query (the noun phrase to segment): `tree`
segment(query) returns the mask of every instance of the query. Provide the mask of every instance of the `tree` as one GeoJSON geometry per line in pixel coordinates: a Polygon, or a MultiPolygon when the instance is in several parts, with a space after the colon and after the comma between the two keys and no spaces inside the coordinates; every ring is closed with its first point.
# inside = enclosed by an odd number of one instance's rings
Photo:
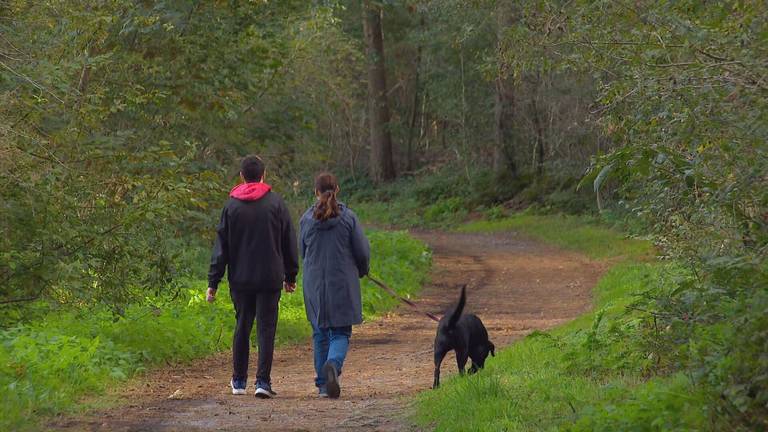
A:
{"type": "Polygon", "coordinates": [[[390,118],[389,106],[387,98],[386,71],[384,60],[383,31],[382,33],[381,17],[382,11],[380,6],[374,4],[369,0],[364,0],[363,7],[364,35],[368,60],[368,100],[371,147],[369,168],[371,178],[376,182],[391,180],[395,177],[395,172],[392,154],[392,142],[389,128],[390,118]]]}
{"type": "Polygon", "coordinates": [[[498,172],[508,168],[513,177],[517,176],[517,167],[515,161],[515,152],[511,140],[512,125],[511,120],[513,114],[515,102],[512,84],[507,77],[507,67],[504,55],[509,51],[504,45],[506,40],[504,32],[511,24],[512,16],[508,6],[501,2],[496,9],[497,27],[497,68],[494,82],[495,88],[494,111],[494,133],[495,145],[493,155],[493,170],[498,172]]]}
{"type": "MultiPolygon", "coordinates": [[[[416,57],[414,61],[414,71],[412,97],[412,104],[408,129],[406,151],[406,170],[411,171],[414,167],[413,146],[414,136],[416,132],[416,125],[419,113],[419,101],[421,96],[420,91],[420,73],[422,66],[422,46],[420,40],[416,47],[416,57]]],[[[421,12],[417,12],[419,15],[419,31],[424,33],[425,21],[424,16],[421,12]]],[[[415,7],[412,11],[417,11],[415,7]]]]}

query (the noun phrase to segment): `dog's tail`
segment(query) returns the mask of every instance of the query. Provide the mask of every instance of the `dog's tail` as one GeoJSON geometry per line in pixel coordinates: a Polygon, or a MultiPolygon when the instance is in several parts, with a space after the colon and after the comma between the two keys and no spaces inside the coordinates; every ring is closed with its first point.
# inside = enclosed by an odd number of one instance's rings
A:
{"type": "Polygon", "coordinates": [[[488,346],[491,356],[494,356],[495,358],[495,345],[491,342],[489,340],[488,345],[488,346]]]}
{"type": "Polygon", "coordinates": [[[451,315],[448,321],[448,327],[451,328],[455,327],[463,311],[466,301],[466,284],[462,286],[461,295],[459,301],[451,315]]]}

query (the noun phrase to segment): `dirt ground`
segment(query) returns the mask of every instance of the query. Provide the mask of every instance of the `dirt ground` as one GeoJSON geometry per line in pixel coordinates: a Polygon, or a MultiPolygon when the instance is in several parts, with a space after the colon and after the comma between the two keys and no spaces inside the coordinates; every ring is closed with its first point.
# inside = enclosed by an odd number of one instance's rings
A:
{"type": "MultiPolygon", "coordinates": [[[[251,383],[247,397],[230,395],[231,357],[229,353],[218,354],[189,365],[163,368],[136,379],[117,393],[115,407],[76,417],[61,418],[48,425],[51,429],[76,431],[196,431],[223,430],[326,431],[361,430],[394,431],[415,430],[406,419],[413,394],[430,388],[432,379],[432,344],[437,324],[405,307],[401,307],[384,318],[355,327],[342,379],[342,394],[339,400],[317,399],[313,381],[312,353],[310,343],[276,349],[272,380],[279,397],[271,400],[260,400],[253,397],[251,383]]],[[[590,307],[590,291],[606,267],[580,255],[540,244],[515,234],[460,234],[417,231],[416,236],[427,242],[435,252],[430,284],[424,288],[418,301],[420,308],[440,315],[458,299],[459,287],[468,283],[467,311],[477,313],[484,322],[497,349],[534,330],[550,328],[578,316],[590,307]]],[[[457,371],[452,354],[443,362],[443,378],[457,371]]],[[[256,363],[254,352],[251,365],[256,363]]]]}

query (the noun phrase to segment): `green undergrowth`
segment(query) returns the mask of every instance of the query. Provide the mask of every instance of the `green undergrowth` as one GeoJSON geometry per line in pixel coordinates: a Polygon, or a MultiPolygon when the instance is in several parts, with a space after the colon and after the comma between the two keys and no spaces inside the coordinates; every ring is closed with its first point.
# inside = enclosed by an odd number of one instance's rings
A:
{"type": "Polygon", "coordinates": [[[524,208],[541,213],[591,214],[596,211],[592,195],[588,191],[575,188],[581,174],[553,171],[545,176],[537,176],[532,173],[522,173],[514,178],[507,172],[495,172],[483,169],[469,169],[464,165],[450,164],[434,172],[402,177],[388,184],[374,186],[368,181],[359,177],[343,179],[342,183],[345,197],[363,220],[383,225],[404,227],[447,228],[455,227],[470,218],[479,216],[488,219],[498,219],[509,213],[508,208],[524,208]]]}
{"type": "MultiPolygon", "coordinates": [[[[184,362],[230,348],[234,321],[234,315],[226,284],[222,284],[215,304],[205,303],[206,280],[188,280],[179,295],[172,299],[147,299],[146,304],[129,306],[122,316],[116,316],[106,309],[71,312],[51,310],[46,316],[0,330],[0,392],[3,402],[0,406],[0,430],[38,430],[38,419],[75,408],[77,400],[84,395],[102,392],[106,387],[152,367],[170,362],[184,362]]],[[[402,295],[409,296],[416,293],[427,274],[431,261],[426,245],[403,232],[370,231],[368,235],[372,246],[372,272],[388,282],[402,295]]],[[[304,312],[301,284],[295,294],[282,294],[277,339],[278,344],[304,341],[312,333],[304,312]]],[[[363,286],[364,318],[371,319],[394,306],[395,301],[365,280],[363,286]]]]}
{"type": "Polygon", "coordinates": [[[471,232],[520,231],[547,242],[584,253],[592,257],[619,260],[603,276],[593,290],[593,310],[564,325],[547,332],[536,331],[490,358],[484,370],[477,374],[463,377],[451,376],[438,390],[422,392],[417,398],[414,420],[419,426],[440,431],[643,431],[700,430],[705,428],[708,408],[707,399],[691,382],[688,376],[678,372],[658,373],[661,360],[651,347],[645,346],[638,334],[648,330],[646,321],[633,308],[639,296],[654,284],[662,283],[681,271],[674,263],[661,263],[648,259],[653,249],[648,241],[625,239],[619,232],[606,228],[580,217],[520,215],[496,221],[479,221],[462,226],[458,231],[471,232]]]}
{"type": "Polygon", "coordinates": [[[434,203],[425,205],[416,199],[406,199],[389,202],[356,202],[354,208],[357,215],[365,221],[388,226],[407,227],[420,227],[443,228],[455,225],[462,222],[467,216],[468,212],[460,207],[460,200],[453,198],[441,199],[434,203]]]}

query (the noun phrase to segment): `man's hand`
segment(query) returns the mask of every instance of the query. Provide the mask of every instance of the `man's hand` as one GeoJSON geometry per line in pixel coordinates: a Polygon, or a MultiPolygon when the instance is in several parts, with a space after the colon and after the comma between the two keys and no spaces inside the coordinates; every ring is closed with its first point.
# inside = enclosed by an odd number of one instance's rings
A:
{"type": "Polygon", "coordinates": [[[216,294],[217,290],[211,287],[209,287],[207,291],[207,295],[206,298],[207,302],[212,303],[214,302],[216,298],[216,294]]]}
{"type": "Polygon", "coordinates": [[[296,283],[294,282],[292,283],[286,282],[285,281],[283,285],[285,290],[288,293],[292,293],[294,292],[296,288],[296,283]]]}

